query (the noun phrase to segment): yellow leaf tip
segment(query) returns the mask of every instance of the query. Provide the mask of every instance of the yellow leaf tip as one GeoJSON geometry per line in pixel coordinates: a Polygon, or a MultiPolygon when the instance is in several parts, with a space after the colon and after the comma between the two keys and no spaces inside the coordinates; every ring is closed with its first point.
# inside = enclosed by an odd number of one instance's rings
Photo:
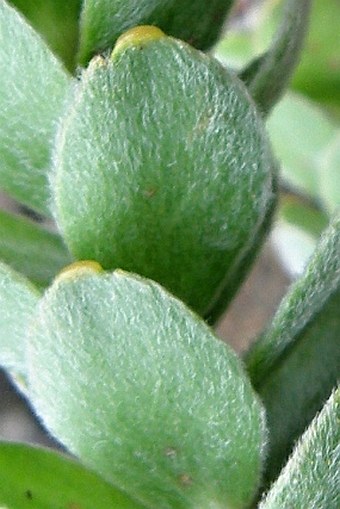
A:
{"type": "Polygon", "coordinates": [[[141,25],[128,30],[119,37],[116,43],[112,53],[113,57],[128,47],[138,46],[142,47],[149,42],[158,40],[167,36],[165,34],[162,30],[155,26],[149,25],[141,25]]]}
{"type": "Polygon", "coordinates": [[[59,282],[66,279],[72,279],[83,275],[103,272],[104,269],[102,267],[98,262],[91,260],[84,260],[82,261],[78,261],[66,266],[61,271],[57,276],[55,281],[59,282]]]}

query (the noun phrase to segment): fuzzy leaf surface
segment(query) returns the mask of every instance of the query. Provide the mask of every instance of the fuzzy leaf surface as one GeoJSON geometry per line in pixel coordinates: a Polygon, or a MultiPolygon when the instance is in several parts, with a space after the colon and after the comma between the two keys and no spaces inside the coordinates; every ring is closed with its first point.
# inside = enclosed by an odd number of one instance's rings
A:
{"type": "Polygon", "coordinates": [[[47,286],[55,276],[63,267],[71,262],[71,257],[58,234],[50,232],[41,226],[23,217],[15,216],[0,210],[0,259],[41,287],[47,286]]]}
{"type": "Polygon", "coordinates": [[[58,118],[61,113],[65,97],[69,87],[70,79],[59,62],[40,38],[19,14],[3,0],[0,4],[0,188],[25,205],[43,214],[49,215],[49,191],[47,177],[50,166],[51,151],[58,118]]]}
{"type": "Polygon", "coordinates": [[[36,31],[42,35],[54,53],[59,56],[69,70],[74,70],[75,66],[75,60],[78,46],[79,24],[79,18],[82,0],[12,0],[9,2],[17,7],[29,21],[36,31]]]}
{"type": "Polygon", "coordinates": [[[74,100],[60,129],[55,161],[56,165],[54,184],[56,218],[66,242],[77,259],[95,259],[107,269],[120,268],[140,274],[159,282],[201,314],[208,314],[209,308],[234,277],[241,259],[253,242],[273,198],[273,160],[261,120],[242,83],[213,59],[177,40],[164,36],[157,40],[132,44],[123,50],[115,51],[111,59],[95,58],[76,87],[74,100]]]}
{"type": "Polygon", "coordinates": [[[0,447],[0,504],[7,509],[61,509],[142,509],[142,505],[132,501],[129,497],[105,482],[105,481],[73,460],[63,455],[49,450],[21,444],[1,442],[0,447]]]}
{"type": "Polygon", "coordinates": [[[207,49],[215,42],[220,32],[227,14],[235,0],[88,0],[84,2],[81,18],[81,32],[80,39],[79,60],[82,65],[86,64],[93,55],[113,47],[118,37],[127,30],[137,25],[155,25],[159,27],[170,35],[186,41],[200,49],[207,49]]]}
{"type": "Polygon", "coordinates": [[[245,82],[250,93],[260,109],[264,114],[268,114],[273,105],[277,102],[288,86],[289,81],[298,61],[301,51],[305,36],[306,29],[308,24],[311,0],[287,0],[285,4],[285,10],[283,14],[281,23],[271,46],[264,54],[256,59],[241,73],[241,77],[245,82]]]}
{"type": "Polygon", "coordinates": [[[290,452],[294,441],[304,430],[336,384],[340,373],[340,351],[339,347],[340,319],[339,311],[340,301],[340,214],[338,213],[322,237],[303,275],[292,287],[282,302],[270,326],[254,345],[245,358],[251,378],[265,405],[270,433],[270,451],[268,463],[268,477],[275,475],[290,452]]]}
{"type": "Polygon", "coordinates": [[[96,272],[85,264],[63,273],[45,294],[33,323],[30,336],[30,391],[35,408],[49,430],[78,457],[105,478],[150,508],[245,507],[251,500],[258,484],[263,450],[264,428],[262,409],[237,357],[228,347],[215,337],[203,321],[155,283],[120,271],[114,273],[96,272]]]}
{"type": "Polygon", "coordinates": [[[0,262],[0,307],[1,311],[0,318],[0,365],[8,370],[9,373],[24,380],[26,376],[26,334],[29,320],[33,313],[40,297],[38,290],[23,276],[17,273],[4,263],[0,262]]]}
{"type": "Polygon", "coordinates": [[[340,505],[340,478],[339,474],[340,456],[340,390],[338,387],[332,394],[319,415],[315,418],[300,440],[291,457],[277,480],[258,509],[282,509],[301,508],[338,509],[340,505]]]}

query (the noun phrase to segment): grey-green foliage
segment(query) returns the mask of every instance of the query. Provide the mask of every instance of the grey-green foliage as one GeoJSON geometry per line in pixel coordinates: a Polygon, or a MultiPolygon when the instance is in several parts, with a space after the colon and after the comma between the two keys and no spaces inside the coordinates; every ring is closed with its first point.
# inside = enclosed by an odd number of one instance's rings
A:
{"type": "Polygon", "coordinates": [[[322,411],[314,420],[299,442],[287,464],[258,509],[315,509],[338,509],[340,505],[340,391],[339,386],[332,394],[322,411]]]}
{"type": "Polygon", "coordinates": [[[24,383],[26,376],[26,334],[29,320],[38,302],[40,295],[37,289],[23,276],[17,273],[4,263],[0,262],[0,307],[1,311],[0,318],[0,365],[5,368],[16,378],[24,383]]]}
{"type": "Polygon", "coordinates": [[[262,409],[236,355],[212,334],[205,323],[155,283],[126,273],[98,273],[86,265],[71,268],[59,277],[42,298],[29,334],[29,389],[33,405],[50,432],[83,461],[107,479],[150,508],[245,507],[251,500],[258,485],[262,462],[265,435],[262,409]]]}
{"type": "Polygon", "coordinates": [[[30,280],[40,287],[47,286],[55,276],[63,267],[71,262],[71,257],[60,236],[56,233],[52,232],[40,225],[24,217],[16,216],[0,210],[0,260],[6,263],[19,272],[23,274],[30,280]]]}
{"type": "Polygon", "coordinates": [[[4,1],[0,1],[0,176],[0,188],[21,202],[44,214],[49,214],[49,194],[47,176],[50,166],[51,153],[57,121],[62,111],[64,100],[68,90],[70,79],[60,62],[56,59],[42,40],[18,13],[4,1]]]}
{"type": "Polygon", "coordinates": [[[336,383],[340,372],[340,352],[339,345],[340,323],[340,213],[337,213],[322,238],[304,274],[292,287],[280,306],[269,328],[264,332],[246,355],[246,362],[250,376],[265,405],[270,433],[270,452],[268,460],[268,479],[276,474],[291,450],[293,443],[320,408],[336,383]]]}
{"type": "Polygon", "coordinates": [[[81,15],[80,33],[79,59],[81,64],[86,64],[93,55],[113,46],[119,36],[128,29],[138,25],[157,25],[170,35],[186,41],[199,49],[207,49],[215,42],[220,32],[227,13],[233,4],[233,0],[88,0],[84,3],[81,15]]]}
{"type": "MultiPolygon", "coordinates": [[[[120,267],[149,277],[159,282],[202,314],[207,314],[221,293],[235,277],[245,253],[252,247],[273,199],[273,160],[261,120],[242,83],[213,59],[172,38],[161,35],[159,39],[133,42],[123,49],[118,48],[109,59],[95,58],[75,88],[74,97],[60,129],[55,158],[56,168],[52,184],[55,200],[57,222],[71,251],[77,259],[96,259],[107,269],[120,267]]],[[[231,283],[229,299],[235,289],[231,283]]]]}

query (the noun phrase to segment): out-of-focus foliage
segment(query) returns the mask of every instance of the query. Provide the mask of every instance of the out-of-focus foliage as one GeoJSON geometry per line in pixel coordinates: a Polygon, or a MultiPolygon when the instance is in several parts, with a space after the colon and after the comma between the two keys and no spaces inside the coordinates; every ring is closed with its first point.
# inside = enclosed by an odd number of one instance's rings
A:
{"type": "MultiPolygon", "coordinates": [[[[307,260],[315,247],[318,237],[328,221],[329,216],[340,204],[340,59],[339,52],[340,38],[339,33],[340,3],[336,0],[315,0],[313,4],[310,29],[300,63],[292,79],[292,89],[276,107],[269,118],[267,126],[274,150],[281,166],[281,197],[277,225],[273,232],[273,239],[284,266],[294,276],[301,273],[307,260]]],[[[265,0],[262,5],[257,5],[242,22],[234,25],[216,49],[216,56],[228,65],[240,71],[252,60],[264,52],[269,45],[280,15],[282,1],[272,0],[265,0]]]]}

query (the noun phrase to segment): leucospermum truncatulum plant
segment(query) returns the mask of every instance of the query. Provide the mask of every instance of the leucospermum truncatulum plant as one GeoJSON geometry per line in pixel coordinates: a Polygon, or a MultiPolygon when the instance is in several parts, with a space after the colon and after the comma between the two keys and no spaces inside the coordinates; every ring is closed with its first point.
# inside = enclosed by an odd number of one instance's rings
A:
{"type": "Polygon", "coordinates": [[[41,217],[54,221],[54,230],[27,219],[0,211],[0,362],[50,434],[76,458],[22,444],[0,442],[0,505],[6,509],[45,508],[238,509],[250,507],[338,509],[340,501],[337,473],[339,468],[339,367],[340,215],[335,213],[302,277],[293,284],[271,323],[242,359],[217,337],[211,328],[235,295],[271,227],[279,190],[280,168],[266,135],[266,116],[283,93],[298,58],[308,18],[309,2],[288,0],[278,33],[269,49],[240,73],[224,67],[205,51],[217,40],[233,1],[152,0],[130,1],[14,2],[0,1],[0,188],[41,217]]]}

